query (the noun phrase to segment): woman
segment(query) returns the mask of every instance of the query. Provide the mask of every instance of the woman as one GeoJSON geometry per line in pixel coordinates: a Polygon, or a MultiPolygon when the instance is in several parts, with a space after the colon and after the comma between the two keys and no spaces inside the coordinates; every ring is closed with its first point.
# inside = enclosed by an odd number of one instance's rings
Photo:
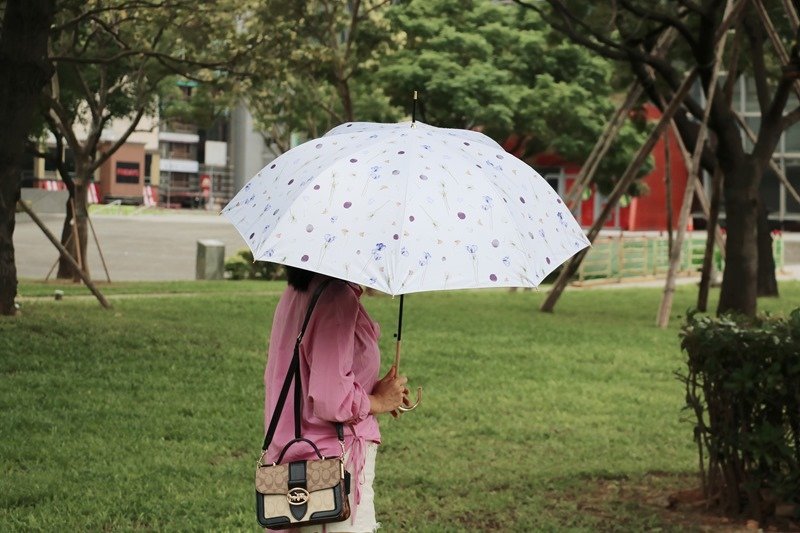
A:
{"type": "MultiPolygon", "coordinates": [[[[375,517],[373,487],[375,456],[381,438],[376,415],[394,411],[406,401],[406,377],[397,375],[394,367],[379,381],[380,354],[377,342],[380,334],[378,325],[370,319],[360,301],[361,287],[334,278],[323,291],[313,311],[300,349],[302,389],[304,396],[302,411],[302,435],[315,443],[324,456],[338,456],[341,452],[333,422],[342,422],[345,427],[346,468],[351,473],[351,520],[325,525],[326,532],[373,532],[379,527],[375,517]]],[[[265,377],[265,427],[269,423],[292,358],[295,344],[312,295],[326,276],[287,266],[288,285],[276,308],[270,340],[265,377]]],[[[267,461],[275,461],[286,443],[294,438],[293,412],[294,402],[291,393],[287,399],[273,439],[267,451],[267,461]]],[[[283,462],[312,459],[314,454],[306,445],[292,445],[283,462]]],[[[321,531],[323,527],[317,526],[302,531],[321,531]]]]}

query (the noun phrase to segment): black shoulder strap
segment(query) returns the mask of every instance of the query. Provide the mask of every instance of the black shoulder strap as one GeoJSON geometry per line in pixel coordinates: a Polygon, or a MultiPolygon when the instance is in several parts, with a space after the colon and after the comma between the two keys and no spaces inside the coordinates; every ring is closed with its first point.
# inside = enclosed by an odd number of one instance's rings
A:
{"type": "MultiPolygon", "coordinates": [[[[274,411],[266,434],[262,450],[266,450],[273,439],[279,419],[288,396],[289,388],[293,380],[296,380],[294,390],[294,405],[295,439],[301,438],[302,390],[300,366],[300,346],[315,306],[325,288],[332,281],[329,277],[319,285],[312,296],[308,306],[302,327],[295,344],[293,356],[274,411]]],[[[342,424],[335,423],[339,440],[343,440],[343,433],[342,424]]]]}

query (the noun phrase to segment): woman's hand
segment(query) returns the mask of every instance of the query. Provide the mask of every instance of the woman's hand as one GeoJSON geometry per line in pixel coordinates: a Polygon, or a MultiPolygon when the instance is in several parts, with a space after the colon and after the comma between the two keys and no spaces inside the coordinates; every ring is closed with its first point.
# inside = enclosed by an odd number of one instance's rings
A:
{"type": "Polygon", "coordinates": [[[405,386],[408,380],[406,376],[398,376],[396,367],[392,366],[387,374],[382,379],[378,381],[369,397],[370,401],[370,414],[377,414],[396,411],[394,410],[408,402],[407,396],[408,390],[405,386]]]}

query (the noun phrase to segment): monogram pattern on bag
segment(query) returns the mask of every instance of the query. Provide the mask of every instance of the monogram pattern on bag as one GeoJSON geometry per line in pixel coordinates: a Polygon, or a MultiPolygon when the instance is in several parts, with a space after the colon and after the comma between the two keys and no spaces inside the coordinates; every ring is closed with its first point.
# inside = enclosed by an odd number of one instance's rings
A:
{"type": "MultiPolygon", "coordinates": [[[[307,490],[311,492],[334,487],[340,483],[341,477],[340,462],[338,458],[325,460],[307,461],[307,490]]],[[[278,494],[285,495],[288,491],[288,483],[289,479],[288,464],[281,465],[257,467],[255,481],[257,491],[262,494],[278,494]]]]}
{"type": "Polygon", "coordinates": [[[288,490],[288,482],[289,478],[288,465],[282,465],[258,467],[256,470],[256,475],[255,479],[256,489],[259,493],[266,494],[278,494],[285,495],[288,490]]]}
{"type": "Polygon", "coordinates": [[[309,461],[307,464],[307,485],[309,492],[332,487],[338,485],[341,479],[341,472],[339,459],[329,459],[322,461],[309,461]]]}

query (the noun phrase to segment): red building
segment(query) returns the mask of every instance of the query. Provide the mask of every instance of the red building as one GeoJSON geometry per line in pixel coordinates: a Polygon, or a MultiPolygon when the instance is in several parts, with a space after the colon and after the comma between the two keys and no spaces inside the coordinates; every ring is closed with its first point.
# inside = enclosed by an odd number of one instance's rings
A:
{"type": "MultiPolygon", "coordinates": [[[[671,204],[673,229],[676,229],[681,203],[687,180],[688,172],[677,141],[673,132],[670,128],[656,144],[651,154],[653,158],[653,170],[640,180],[646,184],[648,192],[638,197],[632,198],[625,205],[621,202],[606,222],[603,228],[633,231],[665,231],[667,227],[667,204],[666,175],[668,168],[671,175],[671,204]],[[665,146],[669,141],[669,149],[665,146]]],[[[528,161],[562,197],[574,186],[581,165],[566,160],[557,154],[546,152],[530,157],[528,161]]],[[[574,211],[577,219],[583,227],[590,227],[594,222],[596,217],[605,206],[605,197],[592,185],[590,190],[574,211]]],[[[647,120],[657,120],[661,114],[654,106],[646,105],[647,120]]],[[[506,147],[514,142],[511,138],[506,147]]]]}

